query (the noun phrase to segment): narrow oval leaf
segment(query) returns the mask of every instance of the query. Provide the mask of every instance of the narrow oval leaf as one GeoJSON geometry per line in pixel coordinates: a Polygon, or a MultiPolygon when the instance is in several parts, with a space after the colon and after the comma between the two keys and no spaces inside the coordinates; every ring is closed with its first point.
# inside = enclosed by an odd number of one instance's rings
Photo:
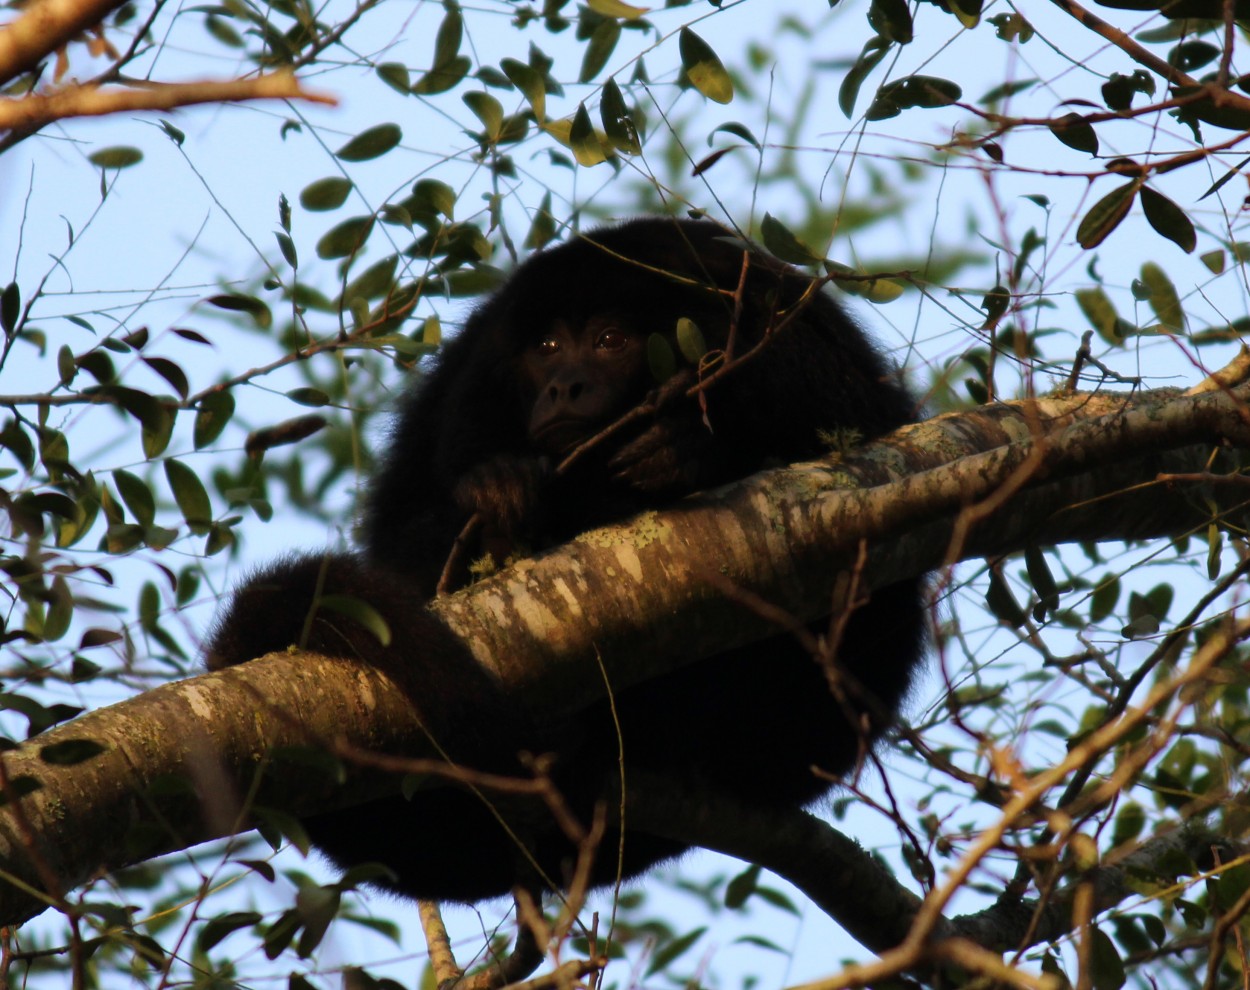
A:
{"type": "Polygon", "coordinates": [[[1188,254],[1196,248],[1196,232],[1193,224],[1181,208],[1174,202],[1148,186],[1142,186],[1140,191],[1143,211],[1152,228],[1161,235],[1175,243],[1188,254]]]}
{"type": "Polygon", "coordinates": [[[155,518],[155,502],[149,486],[138,477],[124,470],[118,469],[113,472],[114,482],[121,497],[138,523],[145,527],[153,525],[155,518]]]}
{"type": "Polygon", "coordinates": [[[1105,239],[1126,216],[1141,185],[1140,180],[1134,179],[1117,188],[1097,202],[1087,213],[1079,225],[1077,231],[1077,241],[1084,249],[1089,250],[1101,244],[1105,239]]]}
{"type": "Polygon", "coordinates": [[[838,101],[839,107],[847,118],[852,117],[855,103],[862,83],[889,50],[890,44],[884,39],[878,37],[870,40],[864,47],[858,59],[848,71],[839,88],[838,101]]]}
{"type": "Polygon", "coordinates": [[[262,301],[254,297],[237,294],[225,294],[210,297],[206,300],[210,305],[227,310],[246,313],[252,317],[259,328],[266,329],[272,324],[272,314],[268,306],[262,301]]]}
{"type": "Polygon", "coordinates": [[[663,383],[668,381],[676,371],[677,365],[675,354],[668,340],[662,334],[654,333],[647,338],[647,355],[648,363],[654,382],[663,383]]]}
{"type": "Polygon", "coordinates": [[[601,123],[608,138],[617,150],[632,154],[641,154],[641,148],[636,129],[631,118],[622,93],[614,79],[609,78],[604,85],[600,106],[601,123]]]}
{"type": "Polygon", "coordinates": [[[1142,265],[1140,273],[1141,280],[1148,288],[1148,302],[1160,323],[1175,331],[1183,330],[1185,321],[1180,299],[1175,286],[1160,266],[1152,262],[1147,262],[1142,265]]]}
{"type": "Polygon", "coordinates": [[[316,254],[325,261],[353,255],[361,249],[371,232],[376,218],[370,215],[350,218],[338,224],[320,238],[316,245],[316,254]]]}
{"type": "Polygon", "coordinates": [[[908,44],[913,40],[913,23],[911,13],[906,0],[872,0],[868,14],[868,22],[880,36],[903,45],[908,44]]]}
{"type": "Polygon", "coordinates": [[[385,123],[373,127],[357,135],[340,148],[335,154],[340,160],[356,162],[377,158],[396,147],[402,139],[402,129],[395,123],[385,123]]]}
{"type": "Polygon", "coordinates": [[[88,159],[91,163],[103,169],[121,169],[133,166],[142,161],[143,156],[141,151],[132,147],[117,146],[102,149],[90,155],[88,159]]]}
{"type": "Polygon", "coordinates": [[[189,383],[186,375],[180,366],[168,359],[160,357],[142,357],[141,360],[173,387],[180,397],[186,399],[189,393],[189,383]]]}
{"type": "Polygon", "coordinates": [[[545,85],[542,75],[535,69],[526,63],[505,57],[500,64],[506,76],[523,94],[530,106],[538,123],[542,124],[546,121],[545,106],[545,85]]]}
{"type": "Polygon", "coordinates": [[[465,94],[462,98],[464,102],[481,122],[488,142],[492,143],[497,142],[501,131],[504,114],[502,106],[497,99],[488,93],[480,91],[474,91],[465,94]]]}
{"type": "Polygon", "coordinates": [[[182,462],[171,458],[165,462],[165,475],[178,507],[192,532],[201,535],[207,533],[212,522],[212,511],[210,498],[198,476],[193,470],[182,462]]]}
{"type": "Polygon", "coordinates": [[[411,83],[409,69],[401,63],[391,63],[380,64],[376,70],[379,77],[389,86],[399,92],[408,95],[411,91],[411,83]]]}
{"type": "Polygon", "coordinates": [[[193,444],[195,449],[199,450],[216,440],[228,423],[234,412],[235,401],[231,392],[223,390],[206,395],[198,404],[193,430],[193,444]]]}
{"type": "Polygon", "coordinates": [[[580,104],[572,120],[568,138],[570,148],[579,164],[590,167],[606,160],[606,155],[591,122],[584,104],[580,104]]]}
{"type": "Polygon", "coordinates": [[[1099,143],[1093,128],[1082,116],[1076,113],[1070,113],[1048,125],[1052,134],[1067,146],[1093,155],[1098,153],[1099,143]]]}
{"type": "Polygon", "coordinates": [[[602,70],[615,49],[621,34],[621,25],[616,19],[608,19],[601,22],[592,33],[585,51],[579,75],[579,82],[586,83],[594,79],[602,70]]]}
{"type": "Polygon", "coordinates": [[[700,37],[688,28],[683,27],[679,36],[679,51],[683,67],[690,82],[702,95],[720,104],[728,104],[733,99],[733,87],[731,78],[713,49],[700,37]]]}
{"type": "Polygon", "coordinates": [[[317,180],[305,187],[299,194],[299,200],[302,207],[310,211],[326,211],[335,209],[342,205],[350,193],[353,185],[349,179],[335,176],[317,180]]]}
{"type": "Polygon", "coordinates": [[[760,232],[765,247],[777,257],[792,264],[807,265],[819,263],[824,260],[804,244],[783,224],[770,214],[766,213],[761,223],[760,232]]]}
{"type": "Polygon", "coordinates": [[[685,360],[693,365],[697,365],[708,350],[705,338],[697,324],[692,320],[686,317],[682,317],[677,320],[676,327],[676,338],[680,352],[685,360]]]}
{"type": "Polygon", "coordinates": [[[589,8],[593,11],[607,17],[633,20],[641,17],[648,12],[650,8],[632,6],[618,0],[587,0],[589,8]]]}

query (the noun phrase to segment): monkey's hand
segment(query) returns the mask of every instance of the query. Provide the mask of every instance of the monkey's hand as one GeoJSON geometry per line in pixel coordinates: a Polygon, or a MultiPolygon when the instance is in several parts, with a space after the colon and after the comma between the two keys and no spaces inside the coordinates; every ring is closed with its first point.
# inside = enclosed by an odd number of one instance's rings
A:
{"type": "Polygon", "coordinates": [[[609,468],[615,480],[645,492],[673,494],[685,494],[705,485],[715,473],[719,445],[704,417],[699,404],[684,394],[698,381],[694,370],[685,370],[676,374],[649,396],[648,403],[654,410],[653,419],[640,435],[623,446],[609,461],[609,468]]]}
{"type": "Polygon", "coordinates": [[[539,458],[500,454],[476,465],[458,479],[452,493],[458,506],[468,514],[478,514],[484,529],[511,537],[518,535],[535,517],[544,485],[550,474],[550,465],[546,458],[539,458]]]}

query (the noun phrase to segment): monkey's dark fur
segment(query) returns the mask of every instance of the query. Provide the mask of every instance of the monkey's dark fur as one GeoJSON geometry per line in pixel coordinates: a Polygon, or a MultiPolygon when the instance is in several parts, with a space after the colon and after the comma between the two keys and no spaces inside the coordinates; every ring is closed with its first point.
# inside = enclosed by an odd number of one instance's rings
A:
{"type": "MultiPolygon", "coordinates": [[[[568,726],[527,727],[494,681],[420,604],[432,595],[456,538],[473,512],[479,516],[472,554],[555,547],[582,530],[778,464],[824,453],[820,432],[853,429],[869,440],[915,418],[915,403],[859,328],[822,292],[800,302],[811,280],[753,248],[733,350],[741,356],[777,328],[763,349],[705,392],[706,412],[683,392],[698,379],[689,367],[656,393],[646,357],[648,335],[673,337],[678,317],[694,319],[712,349],[726,347],[745,245],[712,222],[653,218],[602,229],[533,256],[475,312],[404,401],[368,500],[360,554],[285,558],[254,575],[237,593],[209,639],[207,665],[216,670],[300,642],[322,568],[325,592],[367,600],[388,621],[394,637],[389,648],[336,612],[319,611],[302,646],[383,668],[406,689],[433,738],[462,764],[514,770],[517,751],[555,752],[554,779],[574,812],[586,820],[617,769],[617,738],[606,709],[590,711],[568,726]],[[557,478],[551,469],[568,451],[649,397],[659,398],[658,411],[624,428],[557,478]]],[[[816,662],[792,637],[780,636],[696,663],[617,697],[626,765],[728,792],[750,805],[798,807],[830,789],[812,766],[837,774],[850,768],[865,741],[885,728],[878,717],[852,725],[816,662]]],[[[341,865],[380,860],[396,873],[392,889],[414,897],[471,901],[502,894],[534,872],[479,796],[443,786],[309,819],[306,826],[315,843],[341,865]]],[[[878,712],[894,712],[922,653],[923,617],[919,581],[879,589],[850,619],[836,657],[878,712]]],[[[565,881],[573,849],[547,815],[529,813],[517,829],[549,884],[565,881]]],[[[628,878],[684,850],[675,842],[632,831],[625,837],[623,872],[628,878]]],[[[598,854],[592,880],[608,884],[616,874],[617,837],[609,833],[598,854]]]]}

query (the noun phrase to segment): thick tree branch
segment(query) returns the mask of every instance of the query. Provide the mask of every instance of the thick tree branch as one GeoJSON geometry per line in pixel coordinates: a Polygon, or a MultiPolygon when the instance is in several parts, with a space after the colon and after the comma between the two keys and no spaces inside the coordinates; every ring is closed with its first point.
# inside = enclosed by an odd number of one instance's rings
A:
{"type": "MultiPolygon", "coordinates": [[[[1213,498],[1234,509],[1243,502],[1238,485],[1219,486],[1190,503],[1188,485],[1156,483],[1158,473],[1209,473],[1212,447],[1250,444],[1242,388],[1202,395],[1070,396],[998,406],[929,421],[845,456],[770,472],[632,521],[585,534],[567,546],[522,563],[432,606],[536,719],[552,719],[580,710],[604,692],[604,670],[614,691],[769,633],[768,620],[723,598],[716,572],[804,620],[825,614],[839,576],[855,567],[859,581],[874,588],[965,557],[1003,553],[1039,540],[1141,538],[1207,525],[1213,498]]],[[[75,720],[5,754],[0,828],[0,920],[13,924],[41,910],[96,872],[245,828],[253,801],[304,813],[322,805],[331,782],[307,767],[257,775],[273,748],[316,744],[422,756],[420,727],[400,691],[374,671],[303,654],[275,654],[264,660],[165,687],[75,720]],[[103,752],[67,765],[65,742],[92,740],[103,752]],[[152,784],[172,776],[191,783],[182,794],[152,784]]],[[[396,780],[358,767],[342,803],[394,789],[396,780]]]]}
{"type": "Polygon", "coordinates": [[[251,79],[215,80],[182,83],[148,84],[106,88],[93,84],[69,85],[44,93],[35,93],[15,99],[0,99],[0,130],[38,130],[52,121],[79,116],[99,116],[123,111],[167,110],[190,105],[262,99],[301,99],[332,105],[336,103],[334,97],[305,90],[290,71],[280,71],[251,79]]]}
{"type": "Polygon", "coordinates": [[[107,15],[123,5],[124,0],[33,0],[16,20],[0,28],[0,85],[33,68],[41,58],[55,51],[84,30],[102,22],[107,15]]]}

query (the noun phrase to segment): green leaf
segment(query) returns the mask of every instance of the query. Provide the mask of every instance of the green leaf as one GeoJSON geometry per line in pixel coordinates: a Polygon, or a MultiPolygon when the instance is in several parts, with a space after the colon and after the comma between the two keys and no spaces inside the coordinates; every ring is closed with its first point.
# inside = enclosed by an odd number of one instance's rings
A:
{"type": "Polygon", "coordinates": [[[614,51],[621,34],[621,25],[616,19],[605,19],[594,29],[584,53],[579,75],[579,82],[587,83],[594,79],[604,67],[614,51]]]}
{"type": "Polygon", "coordinates": [[[166,381],[178,394],[182,399],[186,399],[189,393],[189,384],[186,374],[179,365],[168,359],[160,357],[141,357],[140,360],[166,381]]]}
{"type": "Polygon", "coordinates": [[[689,81],[702,95],[720,104],[727,104],[733,100],[733,86],[731,78],[713,49],[700,37],[688,28],[683,26],[679,35],[679,51],[683,68],[689,81]]]}
{"type": "Polygon", "coordinates": [[[887,119],[898,115],[902,110],[911,108],[930,109],[948,106],[960,99],[962,91],[958,85],[946,79],[924,75],[912,75],[885,84],[879,88],[873,102],[865,114],[865,119],[872,121],[887,119]]]}
{"type": "Polygon", "coordinates": [[[1123,344],[1125,337],[1135,332],[1135,327],[1119,317],[1112,302],[1103,289],[1096,287],[1076,290],[1075,295],[1078,305],[1091,325],[1105,342],[1118,346],[1123,344]]]}
{"type": "Polygon", "coordinates": [[[913,24],[910,10],[906,0],[871,0],[867,17],[870,25],[880,36],[890,41],[905,45],[913,41],[913,24]]]}
{"type": "Polygon", "coordinates": [[[245,928],[250,928],[260,923],[263,917],[258,911],[237,911],[223,914],[208,920],[197,936],[197,949],[205,953],[235,931],[245,928]]]}
{"type": "Polygon", "coordinates": [[[299,200],[302,207],[310,211],[326,211],[335,209],[343,204],[352,190],[353,184],[349,179],[337,176],[333,176],[317,180],[305,187],[299,194],[299,200]]]}
{"type": "Polygon", "coordinates": [[[20,289],[16,282],[10,282],[0,294],[0,325],[6,335],[12,335],[16,329],[20,313],[21,305],[20,289]]]}
{"type": "Polygon", "coordinates": [[[648,12],[649,8],[632,6],[618,0],[587,0],[588,7],[594,12],[610,18],[622,18],[628,20],[638,19],[648,12]]]}
{"type": "Polygon", "coordinates": [[[608,138],[618,150],[631,154],[641,154],[641,148],[637,133],[620,89],[614,79],[609,78],[604,85],[600,105],[600,116],[602,125],[608,138]]]}
{"type": "Polygon", "coordinates": [[[672,347],[667,339],[662,334],[654,333],[648,336],[647,345],[647,359],[652,378],[656,383],[663,383],[669,380],[676,371],[677,363],[672,347]]]}
{"type": "Polygon", "coordinates": [[[697,366],[708,350],[705,338],[696,323],[687,317],[680,317],[676,323],[676,338],[679,350],[687,362],[697,366]]]}
{"type": "Polygon", "coordinates": [[[463,95],[463,101],[483,124],[485,136],[488,143],[497,142],[501,132],[504,113],[502,106],[496,98],[488,93],[480,91],[472,91],[463,95]]]}
{"type": "Polygon", "coordinates": [[[402,130],[396,123],[386,123],[372,127],[352,138],[335,153],[336,157],[343,161],[358,162],[376,158],[388,152],[398,145],[402,139],[402,130]]]}
{"type": "Polygon", "coordinates": [[[661,946],[654,953],[646,971],[646,975],[650,976],[662,971],[670,964],[690,949],[703,935],[707,931],[706,927],[699,927],[661,946]]]}
{"type": "Polygon", "coordinates": [[[579,105],[572,122],[568,138],[570,147],[579,165],[590,167],[606,160],[606,155],[590,120],[589,115],[584,103],[579,105]]]}
{"type": "Polygon", "coordinates": [[[295,246],[290,236],[284,232],[278,231],[275,236],[283,256],[292,269],[298,269],[298,257],[295,246]]]}
{"type": "Polygon", "coordinates": [[[838,101],[839,107],[847,118],[851,118],[862,83],[890,49],[891,45],[887,39],[878,36],[871,39],[866,43],[858,59],[848,71],[839,88],[838,101]]]}
{"type": "Polygon", "coordinates": [[[1142,183],[1140,179],[1133,179],[1113,191],[1094,204],[1081,221],[1077,230],[1077,241],[1085,250],[1090,250],[1103,242],[1128,213],[1142,183]]]}
{"type": "Polygon", "coordinates": [[[132,147],[117,146],[102,149],[88,156],[88,160],[93,164],[103,169],[121,169],[133,166],[139,163],[143,157],[142,152],[132,147]]]}
{"type": "Polygon", "coordinates": [[[1143,185],[1140,191],[1143,210],[1147,220],[1155,231],[1175,243],[1188,254],[1196,248],[1196,232],[1193,224],[1181,208],[1174,202],[1148,186],[1143,185]]]}
{"type": "Polygon", "coordinates": [[[1185,324],[1183,312],[1179,296],[1173,284],[1161,267],[1152,262],[1145,262],[1141,268],[1140,278],[1148,290],[1148,301],[1159,322],[1175,331],[1182,331],[1185,324]]]}
{"type": "Polygon", "coordinates": [[[542,74],[529,65],[514,59],[505,58],[500,63],[505,75],[522,92],[540,125],[546,121],[545,107],[545,84],[542,74]]]}
{"type": "Polygon", "coordinates": [[[155,520],[155,501],[149,486],[138,477],[122,469],[118,469],[113,472],[114,482],[122,499],[136,521],[143,527],[153,526],[155,520]]]}
{"type": "Polygon", "coordinates": [[[310,387],[301,387],[287,391],[286,396],[298,404],[310,407],[319,407],[328,404],[330,400],[328,395],[323,390],[310,387]]]}
{"type": "Polygon", "coordinates": [[[361,249],[372,231],[376,219],[373,215],[353,217],[343,221],[324,234],[318,241],[315,248],[318,256],[324,260],[353,256],[361,249]]]}
{"type": "Polygon", "coordinates": [[[223,390],[210,393],[199,401],[193,427],[193,444],[195,449],[199,450],[216,440],[232,417],[235,407],[235,400],[229,391],[223,390]]]}
{"type": "Polygon", "coordinates": [[[751,130],[741,123],[735,122],[731,122],[717,126],[709,133],[707,142],[710,146],[714,135],[720,132],[729,133],[747,142],[757,150],[761,148],[760,143],[751,130]]]}
{"type": "Polygon", "coordinates": [[[197,474],[182,462],[171,458],[165,461],[165,475],[176,502],[191,531],[199,536],[207,533],[213,520],[213,516],[210,498],[197,474]]]}
{"type": "Polygon", "coordinates": [[[238,294],[224,294],[210,297],[206,300],[210,305],[230,311],[242,312],[251,316],[259,328],[266,329],[272,325],[272,314],[267,304],[255,297],[238,294]]]}
{"type": "Polygon", "coordinates": [[[1078,113],[1070,113],[1048,124],[1052,134],[1064,144],[1074,149],[1093,155],[1098,154],[1099,142],[1092,126],[1078,113]]]}
{"type": "Polygon", "coordinates": [[[804,244],[783,224],[770,214],[766,213],[761,223],[760,230],[764,246],[774,255],[784,261],[800,265],[808,265],[820,263],[823,259],[804,244]]]}
{"type": "Polygon", "coordinates": [[[524,242],[524,247],[529,250],[537,250],[553,240],[556,234],[555,222],[551,212],[552,206],[550,189],[544,193],[543,200],[535,214],[524,242]]]}
{"type": "Polygon", "coordinates": [[[410,73],[407,67],[400,63],[387,62],[377,66],[376,71],[379,77],[389,86],[399,92],[408,95],[411,91],[410,73]]]}

